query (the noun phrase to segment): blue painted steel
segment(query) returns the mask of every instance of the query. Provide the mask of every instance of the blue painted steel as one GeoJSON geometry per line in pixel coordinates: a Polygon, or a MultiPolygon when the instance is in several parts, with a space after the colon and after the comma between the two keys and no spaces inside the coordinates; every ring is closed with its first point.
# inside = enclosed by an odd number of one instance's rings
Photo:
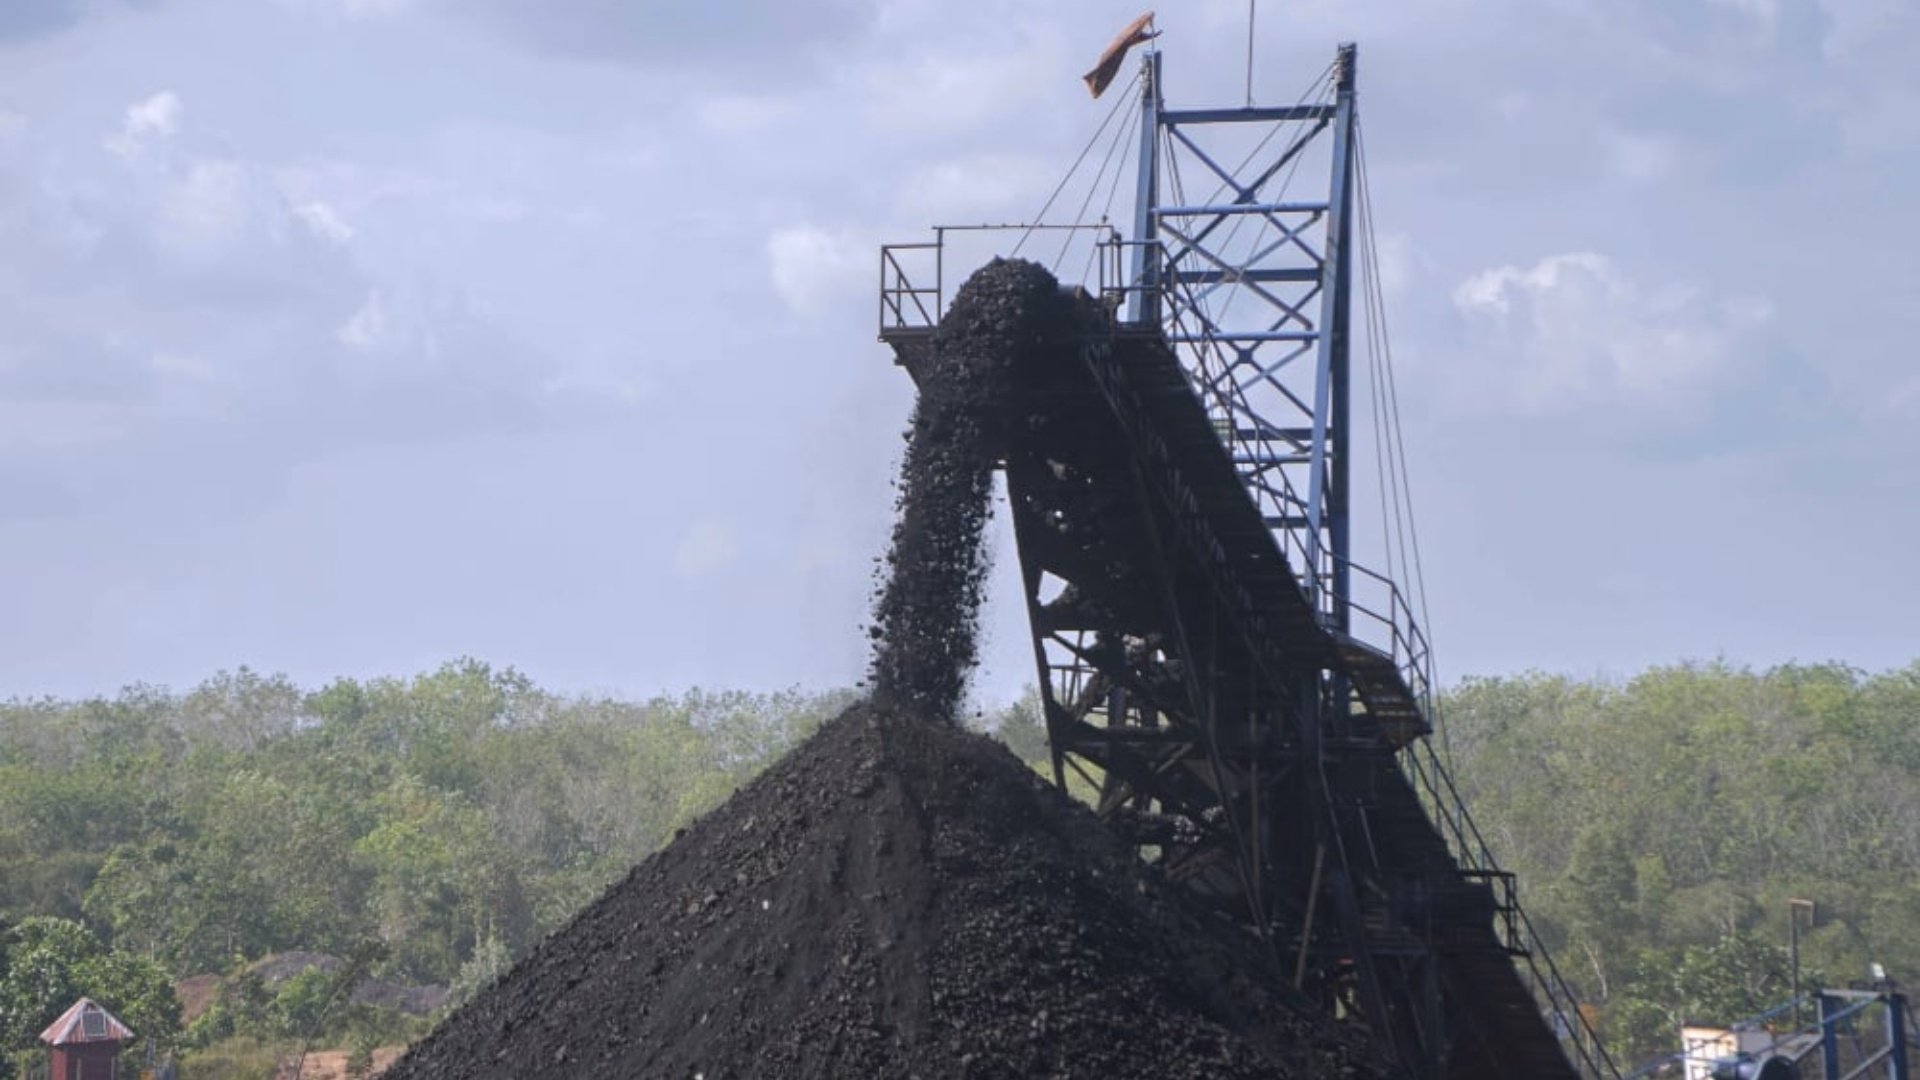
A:
{"type": "Polygon", "coordinates": [[[1223,343],[1242,342],[1308,342],[1317,340],[1319,335],[1312,331],[1235,331],[1211,335],[1177,334],[1169,335],[1168,340],[1176,344],[1203,344],[1210,340],[1223,343]]]}
{"type": "Polygon", "coordinates": [[[1158,53],[1144,61],[1139,194],[1134,226],[1134,269],[1128,311],[1134,322],[1159,323],[1184,356],[1198,391],[1221,426],[1245,480],[1275,532],[1326,626],[1349,632],[1352,606],[1347,488],[1348,332],[1350,306],[1355,50],[1348,44],[1339,50],[1331,92],[1325,100],[1275,108],[1166,109],[1158,53]],[[1291,195],[1286,189],[1308,160],[1325,163],[1326,194],[1291,195]],[[1188,180],[1215,191],[1203,199],[1184,199],[1188,180]],[[1164,305],[1155,317],[1146,313],[1156,292],[1164,305]],[[1304,438],[1275,436],[1279,429],[1310,432],[1304,438]],[[1199,167],[1196,177],[1182,178],[1180,163],[1199,167]],[[1292,363],[1311,354],[1314,365],[1292,363]]]}
{"type": "Polygon", "coordinates": [[[1905,1029],[1907,1018],[1907,1001],[1903,994],[1888,994],[1888,1032],[1891,1065],[1890,1080],[1909,1080],[1907,1034],[1905,1029]]]}
{"type": "Polygon", "coordinates": [[[1309,213],[1326,211],[1329,205],[1324,202],[1288,202],[1284,203],[1246,203],[1191,206],[1162,206],[1157,211],[1161,218],[1208,215],[1309,213]]]}
{"type": "Polygon", "coordinates": [[[1199,124],[1296,121],[1331,117],[1333,111],[1329,106],[1309,104],[1277,107],[1231,108],[1171,110],[1164,114],[1165,122],[1173,124],[1199,124]]]}
{"type": "MultiPolygon", "coordinates": [[[[1332,614],[1337,631],[1348,632],[1351,621],[1351,568],[1349,498],[1349,328],[1352,258],[1352,143],[1356,54],[1353,46],[1344,46],[1336,62],[1337,116],[1334,125],[1332,203],[1324,261],[1322,334],[1319,344],[1322,360],[1321,400],[1317,401],[1314,477],[1320,479],[1325,461],[1328,489],[1309,500],[1325,518],[1333,550],[1332,585],[1334,600],[1332,614]],[[1330,452],[1326,424],[1330,424],[1341,445],[1338,454],[1330,452]]],[[[1344,708],[1344,693],[1335,696],[1344,708]]]]}
{"type": "MultiPolygon", "coordinates": [[[[1154,240],[1159,229],[1155,215],[1159,199],[1159,165],[1157,147],[1162,106],[1161,77],[1161,53],[1153,49],[1143,59],[1138,172],[1133,239],[1149,241],[1154,240]]],[[[1132,281],[1136,284],[1128,300],[1129,319],[1136,323],[1157,323],[1161,316],[1159,255],[1151,243],[1138,243],[1133,248],[1132,281]]]]}
{"type": "Polygon", "coordinates": [[[1839,1066],[1838,1023],[1842,1003],[1838,998],[1819,992],[1816,996],[1821,1041],[1821,1050],[1823,1066],[1823,1077],[1836,1078],[1840,1076],[1839,1066]]]}

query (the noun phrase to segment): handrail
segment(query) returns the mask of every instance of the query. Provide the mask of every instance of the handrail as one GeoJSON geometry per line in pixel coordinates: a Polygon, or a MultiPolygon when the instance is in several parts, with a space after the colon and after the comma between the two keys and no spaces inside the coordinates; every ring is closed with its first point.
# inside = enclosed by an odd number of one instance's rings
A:
{"type": "MultiPolygon", "coordinates": [[[[1537,1000],[1556,1018],[1558,1029],[1586,1036],[1574,1038],[1574,1050],[1588,1075],[1616,1080],[1623,1075],[1579,1009],[1577,996],[1554,962],[1542,936],[1515,896],[1508,924],[1520,936],[1505,943],[1510,950],[1523,957],[1537,1000]]],[[[1400,759],[1418,788],[1426,790],[1426,801],[1443,828],[1442,833],[1460,866],[1468,873],[1501,873],[1493,853],[1471,817],[1451,777],[1428,740],[1416,740],[1404,750],[1400,759]]]]}
{"type": "Polygon", "coordinates": [[[879,331],[883,337],[890,331],[911,330],[931,330],[937,326],[942,308],[943,279],[941,243],[936,241],[885,245],[880,250],[879,331]],[[900,260],[900,252],[933,250],[934,285],[930,287],[915,287],[900,260]]]}
{"type": "MultiPolygon", "coordinates": [[[[933,240],[883,245],[880,252],[879,327],[881,338],[892,332],[923,332],[935,330],[945,309],[944,259],[948,233],[1001,232],[1106,233],[1094,241],[1096,255],[1107,254],[1119,240],[1119,233],[1109,224],[1039,224],[988,224],[935,226],[933,240]],[[917,275],[910,276],[900,256],[901,252],[932,252],[930,267],[917,268],[917,275]],[[915,280],[925,282],[930,275],[933,285],[915,284],[915,280]]],[[[1121,268],[1101,262],[1099,280],[1117,280],[1121,268]]]]}

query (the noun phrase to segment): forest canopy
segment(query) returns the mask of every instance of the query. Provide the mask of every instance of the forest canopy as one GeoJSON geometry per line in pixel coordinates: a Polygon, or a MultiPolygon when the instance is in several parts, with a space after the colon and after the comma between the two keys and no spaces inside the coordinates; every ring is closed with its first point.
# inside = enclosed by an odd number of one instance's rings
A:
{"type": "MultiPolygon", "coordinates": [[[[379,980],[449,988],[456,1002],[853,699],[853,692],[692,692],[640,702],[547,693],[517,672],[466,659],[409,679],[339,680],[314,690],[240,668],[180,694],[142,685],[96,699],[11,701],[0,709],[0,1034],[17,1048],[80,992],[153,1027],[178,1026],[169,980],[249,971],[275,955],[353,957],[379,980]]],[[[1801,946],[1806,981],[1841,986],[1878,962],[1898,978],[1920,970],[1920,665],[1874,675],[1836,664],[1749,670],[1722,664],[1678,664],[1619,681],[1540,674],[1466,680],[1442,698],[1440,748],[1494,851],[1520,877],[1522,898],[1568,975],[1595,1005],[1619,1058],[1670,1050],[1680,1021],[1730,1022],[1787,999],[1786,932],[1790,897],[1817,904],[1801,946]]],[[[160,1040],[185,1045],[238,1034],[308,1034],[332,962],[271,993],[226,998],[195,1031],[164,1031],[160,1040]]],[[[1036,766],[1046,747],[1032,695],[980,719],[1036,766]]]]}

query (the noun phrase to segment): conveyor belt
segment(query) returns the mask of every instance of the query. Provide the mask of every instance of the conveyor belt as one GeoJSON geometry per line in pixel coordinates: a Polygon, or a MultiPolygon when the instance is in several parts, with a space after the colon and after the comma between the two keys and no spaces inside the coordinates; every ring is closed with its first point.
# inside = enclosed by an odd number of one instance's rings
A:
{"type": "MultiPolygon", "coordinates": [[[[1041,369],[1021,372],[1006,476],[1038,657],[1049,682],[1047,723],[1060,777],[1079,767],[1102,785],[1101,812],[1136,831],[1170,873],[1265,934],[1277,954],[1297,956],[1327,1007],[1358,1011],[1411,1077],[1576,1078],[1496,928],[1495,894],[1486,881],[1461,871],[1397,762],[1395,751],[1428,732],[1420,701],[1390,655],[1325,627],[1247,492],[1171,349],[1157,332],[1120,329],[1083,301],[1086,332],[1041,369]]],[[[889,334],[901,362],[915,373],[937,345],[934,331],[889,334]]]]}

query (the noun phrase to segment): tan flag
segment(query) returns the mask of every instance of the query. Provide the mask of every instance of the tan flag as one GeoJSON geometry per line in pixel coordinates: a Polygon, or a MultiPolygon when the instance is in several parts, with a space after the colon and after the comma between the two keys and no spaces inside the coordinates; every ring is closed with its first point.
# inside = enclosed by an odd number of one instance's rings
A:
{"type": "Polygon", "coordinates": [[[1093,97],[1098,98],[1114,79],[1127,53],[1135,46],[1157,37],[1160,31],[1149,29],[1154,20],[1154,13],[1149,11],[1136,19],[1114,39],[1102,54],[1096,66],[1083,77],[1093,97]]]}

